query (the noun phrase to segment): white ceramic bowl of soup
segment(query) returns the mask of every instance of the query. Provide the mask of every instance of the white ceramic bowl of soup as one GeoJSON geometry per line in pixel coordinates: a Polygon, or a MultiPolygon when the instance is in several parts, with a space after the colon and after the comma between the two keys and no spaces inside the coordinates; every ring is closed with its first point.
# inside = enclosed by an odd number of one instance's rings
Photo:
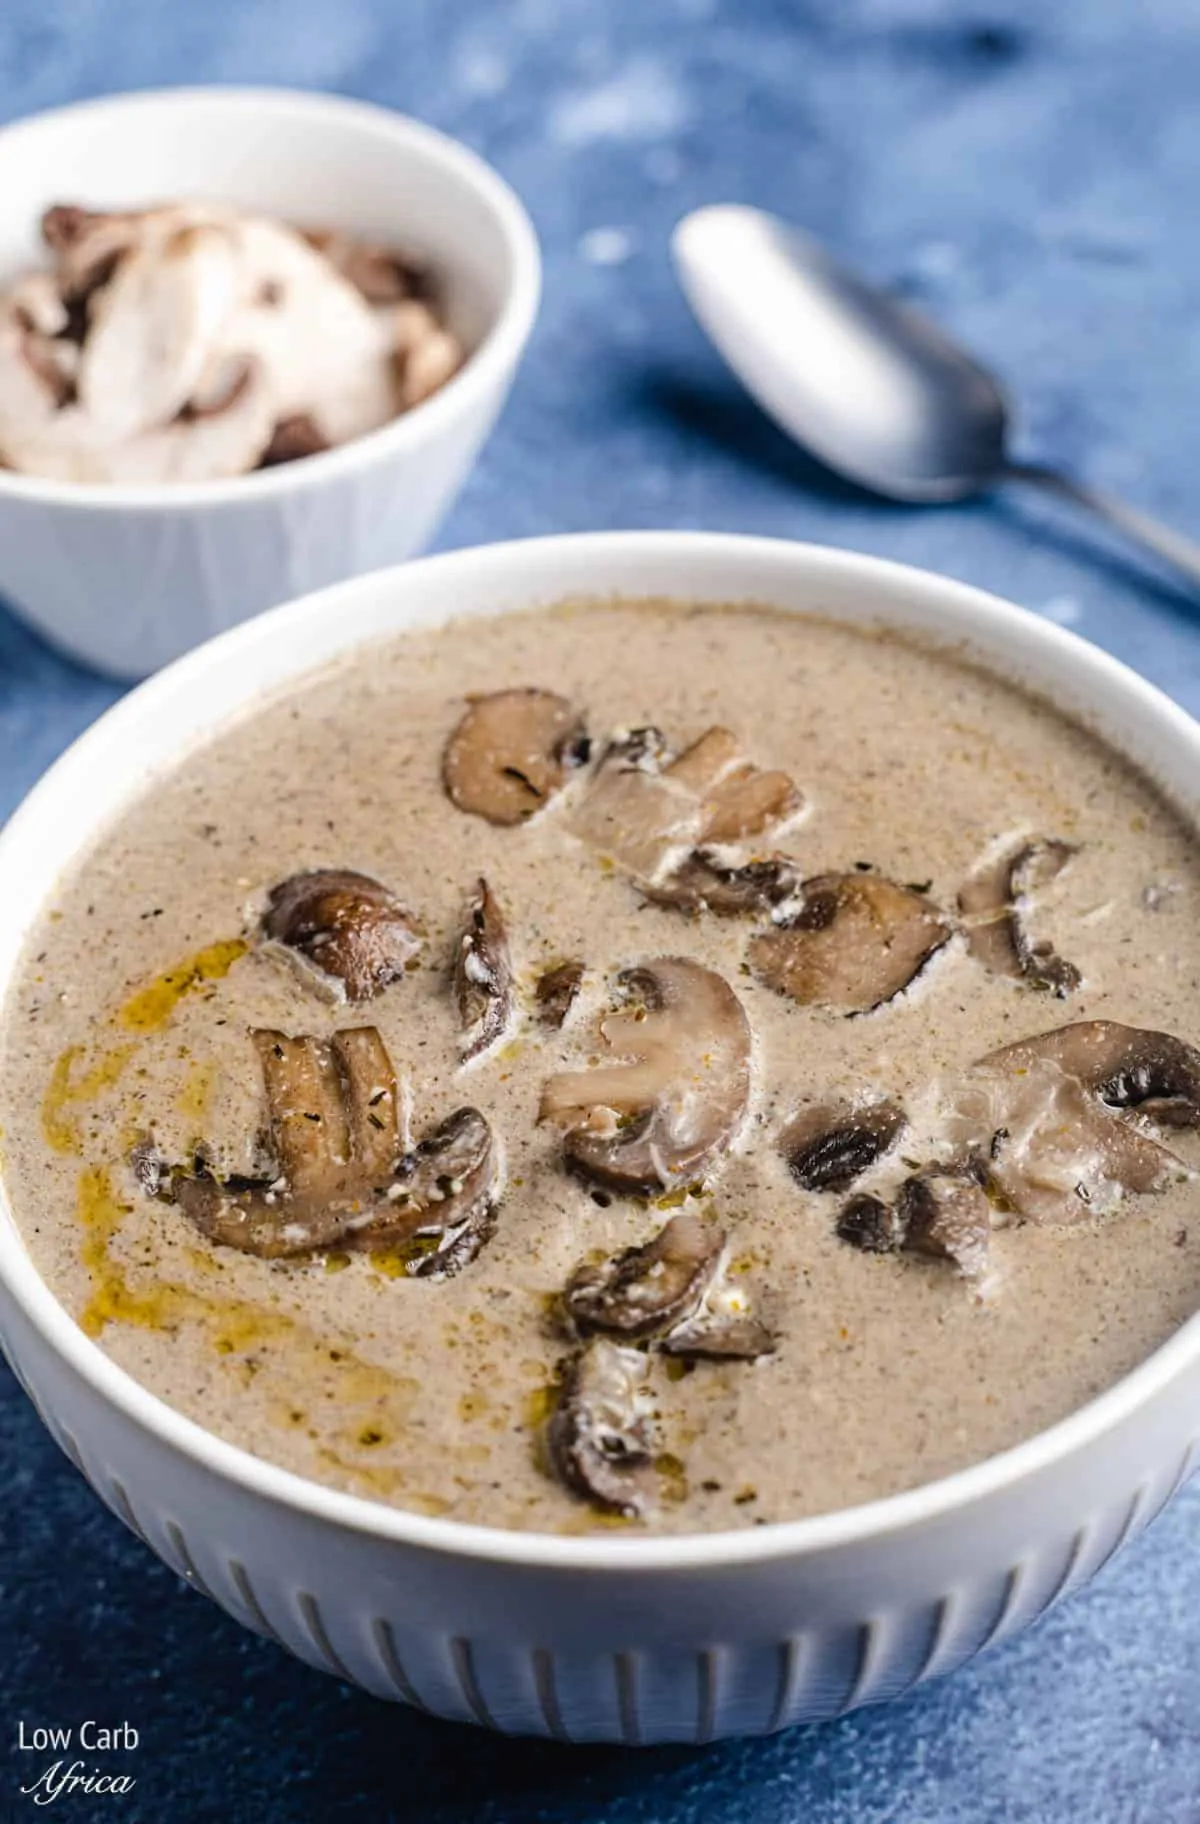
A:
{"type": "MultiPolygon", "coordinates": [[[[9,1360],[56,1440],[109,1506],[167,1563],[237,1618],[316,1666],[448,1718],[565,1740],[700,1741],[826,1717],[903,1691],[1025,1627],[1142,1529],[1190,1473],[1200,1453],[1200,1317],[1101,1397],[1018,1447],[936,1483],[850,1510],[723,1534],[547,1536],[471,1526],[397,1510],[306,1481],[219,1440],[142,1388],[81,1332],[35,1272],[7,1204],[0,1203],[0,1333],[9,1360]]],[[[0,992],[8,988],[28,934],[64,872],[153,777],[258,698],[373,637],[465,614],[494,614],[578,594],[757,602],[923,635],[1053,699],[1155,778],[1190,821],[1200,799],[1200,727],[1160,693],[1080,638],[962,584],[864,557],[779,542],[689,533],[572,536],[463,551],[357,580],[262,617],[193,653],[111,709],[53,768],[0,836],[0,992]]]]}
{"type": "Polygon", "coordinates": [[[0,594],[61,650],[119,677],[141,677],[259,610],[411,555],[427,544],[457,494],[506,398],[538,309],[540,266],[536,237],[524,208],[506,183],[471,150],[429,128],[384,109],[340,98],[275,90],[211,88],[120,95],[48,112],[0,129],[0,281],[47,260],[37,229],[44,208],[59,201],[116,209],[196,196],[227,201],[307,227],[336,227],[427,259],[442,289],[447,320],[468,351],[461,370],[433,396],[377,431],[319,455],[227,480],[153,486],[75,484],[0,469],[0,594]]]}

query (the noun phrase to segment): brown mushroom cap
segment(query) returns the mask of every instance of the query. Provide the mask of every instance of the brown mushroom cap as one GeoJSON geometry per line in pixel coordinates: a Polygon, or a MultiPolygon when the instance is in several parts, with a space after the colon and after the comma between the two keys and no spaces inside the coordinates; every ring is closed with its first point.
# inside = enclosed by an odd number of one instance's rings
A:
{"type": "Polygon", "coordinates": [[[567,1366],[559,1401],[546,1426],[546,1441],[550,1466],[569,1490],[600,1509],[632,1518],[644,1516],[651,1501],[652,1440],[645,1358],[641,1353],[596,1337],[567,1366]]]}
{"type": "Polygon", "coordinates": [[[294,875],[272,888],[262,926],[264,937],[307,966],[308,978],[339,999],[360,1002],[370,999],[401,977],[423,942],[417,921],[389,889],[369,876],[350,870],[318,869],[294,875]]]}
{"type": "Polygon", "coordinates": [[[625,1008],[602,1019],[601,1031],[610,1051],[631,1061],[553,1077],[544,1085],[539,1118],[565,1126],[567,1162],[583,1176],[614,1189],[651,1195],[701,1178],[716,1156],[728,1147],[745,1117],[750,1091],[751,1034],[741,1003],[723,978],[688,958],[664,957],[624,972],[617,980],[626,997],[625,1008]]]}
{"type": "Polygon", "coordinates": [[[386,1195],[394,1213],[380,1212],[377,1223],[356,1237],[355,1245],[372,1249],[400,1246],[411,1249],[405,1268],[412,1277],[450,1278],[472,1261],[495,1230],[495,1203],[499,1166],[494,1136],[486,1119],[474,1107],[457,1109],[400,1161],[386,1195]]]}
{"type": "Polygon", "coordinates": [[[730,1287],[725,1280],[726,1255],[723,1249],[714,1257],[712,1270],[698,1280],[689,1309],[683,1313],[656,1345],[666,1354],[689,1359],[752,1360],[775,1352],[776,1340],[767,1327],[754,1316],[743,1289],[730,1287]]]}
{"type": "Polygon", "coordinates": [[[91,292],[110,277],[118,260],[133,247],[143,223],[146,211],[91,211],[75,205],[60,204],[49,207],[42,216],[41,231],[44,242],[54,256],[56,276],[63,294],[68,300],[85,302],[91,292]]]}
{"type": "Polygon", "coordinates": [[[870,1011],[902,993],[953,935],[951,924],[942,912],[921,893],[872,872],[826,874],[803,882],[801,907],[785,924],[752,939],[748,960],[764,982],[803,1005],[827,1006],[853,1015],[870,1011]]]}
{"type": "Polygon", "coordinates": [[[1058,876],[1077,852],[1076,846],[1057,839],[1036,838],[979,867],[961,887],[958,903],[970,952],[990,973],[1008,976],[1065,999],[1082,981],[1079,970],[1055,952],[1049,943],[1033,941],[1026,922],[1034,893],[1058,876]]]}
{"type": "Polygon", "coordinates": [[[443,780],[447,794],[457,807],[503,827],[520,824],[536,813],[561,789],[570,767],[579,764],[584,754],[584,732],[581,714],[566,699],[538,688],[511,689],[470,699],[468,709],[449,738],[443,757],[443,780]]]}
{"type": "Polygon", "coordinates": [[[876,1195],[860,1192],[845,1204],[839,1214],[836,1225],[836,1233],[839,1239],[864,1252],[885,1254],[897,1252],[904,1241],[904,1225],[894,1207],[876,1195]]]}
{"type": "Polygon", "coordinates": [[[573,1330],[584,1333],[603,1331],[632,1340],[651,1338],[668,1355],[691,1358],[752,1359],[774,1351],[775,1339],[751,1314],[744,1294],[727,1289],[722,1280],[726,1234],[687,1210],[672,1218],[649,1243],[626,1249],[598,1264],[578,1268],[563,1293],[563,1309],[573,1330]]]}
{"type": "Polygon", "coordinates": [[[460,936],[454,959],[454,988],[461,1022],[460,1055],[464,1064],[478,1058],[506,1034],[514,1013],[513,976],[505,924],[497,902],[485,878],[480,878],[467,907],[465,926],[460,936]]]}
{"type": "Polygon", "coordinates": [[[900,1189],[895,1212],[906,1250],[953,1262],[966,1277],[978,1277],[986,1271],[992,1222],[991,1206],[984,1188],[972,1173],[930,1168],[911,1176],[900,1189]]]}
{"type": "Polygon", "coordinates": [[[695,1213],[683,1212],[671,1219],[649,1243],[625,1249],[597,1265],[582,1265],[571,1278],[563,1292],[563,1305],[572,1327],[582,1334],[603,1331],[635,1340],[661,1333],[695,1311],[718,1270],[725,1241],[724,1231],[708,1226],[695,1213]]]}
{"type": "Polygon", "coordinates": [[[777,1345],[774,1335],[743,1306],[743,1301],[724,1288],[712,1292],[693,1316],[685,1319],[662,1340],[659,1346],[666,1355],[690,1359],[731,1360],[754,1360],[775,1352],[777,1345]]]}
{"type": "Polygon", "coordinates": [[[794,863],[783,855],[732,866],[723,865],[711,851],[697,848],[659,884],[645,883],[641,890],[653,903],[674,906],[688,913],[710,912],[727,917],[747,912],[771,912],[798,893],[800,882],[794,863]]]}
{"type": "Polygon", "coordinates": [[[259,458],[259,468],[268,468],[321,453],[331,447],[328,438],[310,413],[295,413],[276,420],[268,443],[259,458]]]}
{"type": "Polygon", "coordinates": [[[556,1030],[562,1028],[579,993],[585,974],[585,965],[580,959],[571,959],[544,970],[537,980],[535,994],[539,1020],[543,1025],[556,1030]]]}
{"type": "Polygon", "coordinates": [[[1097,1020],[1069,1024],[997,1050],[981,1061],[982,1067],[1019,1073],[1046,1058],[1076,1078],[1090,1092],[1113,1108],[1136,1109],[1144,1116],[1169,1126],[1200,1127],[1200,1050],[1168,1033],[1128,1026],[1113,1021],[1097,1020]]]}
{"type": "Polygon", "coordinates": [[[780,1134],[779,1147],[794,1177],[805,1190],[814,1191],[844,1191],[892,1147],[906,1127],[904,1110],[894,1102],[882,1100],[854,1104],[824,1104],[802,1110],[780,1134]]]}
{"type": "Polygon", "coordinates": [[[652,887],[660,881],[669,864],[683,859],[679,852],[700,846],[741,841],[791,822],[804,807],[804,798],[787,774],[761,771],[744,757],[739,739],[726,728],[712,727],[675,758],[660,729],[648,727],[621,732],[609,742],[571,819],[571,829],[580,838],[652,887]]]}
{"type": "Polygon", "coordinates": [[[1126,1192],[1155,1192],[1186,1175],[1184,1163],[1132,1119],[1132,1113],[1173,1126],[1200,1126],[1200,1053],[1172,1035],[1126,1027],[1112,1021],[1075,1023],[1002,1048],[982,1059],[951,1093],[945,1120],[945,1138],[963,1154],[973,1153],[986,1161],[986,1177],[1004,1207],[1035,1223],[1070,1223],[1111,1207],[1126,1192]]]}
{"type": "Polygon", "coordinates": [[[411,1151],[402,1151],[395,1076],[389,1055],[375,1027],[337,1031],[329,1042],[262,1029],[251,1034],[262,1066],[270,1124],[271,1175],[261,1180],[238,1179],[221,1182],[201,1164],[188,1168],[167,1166],[142,1145],[135,1150],[134,1169],[145,1190],[178,1206],[209,1240],[263,1258],[294,1257],[335,1246],[360,1250],[412,1249],[405,1268],[412,1275],[448,1277],[468,1262],[492,1232],[499,1167],[491,1129],[476,1109],[458,1109],[411,1151]]]}

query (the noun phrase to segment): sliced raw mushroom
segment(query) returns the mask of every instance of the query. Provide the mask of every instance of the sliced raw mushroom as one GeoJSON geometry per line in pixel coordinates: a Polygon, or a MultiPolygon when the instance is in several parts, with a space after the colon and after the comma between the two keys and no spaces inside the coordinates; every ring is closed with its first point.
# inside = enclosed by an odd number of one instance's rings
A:
{"type": "Polygon", "coordinates": [[[63,297],[69,303],[86,303],[90,294],[111,277],[117,263],[135,244],[146,220],[145,212],[95,212],[73,205],[55,205],[46,210],[41,221],[42,237],[55,259],[55,275],[63,297]]]}
{"type": "Polygon", "coordinates": [[[297,413],[279,419],[273,427],[269,441],[259,457],[259,466],[263,468],[272,467],[323,452],[331,447],[329,441],[310,413],[297,413]]]}
{"type": "Polygon", "coordinates": [[[503,691],[473,698],[447,743],[443,759],[443,778],[446,792],[457,807],[503,827],[522,823],[538,811],[562,788],[570,769],[586,759],[586,741],[581,715],[566,699],[541,689],[527,688],[503,691]]]}
{"type": "Polygon", "coordinates": [[[1112,1208],[1126,1193],[1156,1192],[1188,1175],[1185,1164],[1138,1123],[1141,1119],[1178,1127],[1200,1125],[1200,1053],[1174,1036],[1098,1021],[1074,1024],[1010,1045],[983,1058],[950,1093],[943,1120],[943,1141],[959,1153],[984,1159],[987,1181],[1000,1210],[1040,1223],[1070,1223],[1112,1208]]]}
{"type": "Polygon", "coordinates": [[[566,1367],[559,1401],[546,1427],[547,1453],[551,1467],[570,1491],[602,1510],[633,1518],[644,1516],[652,1499],[652,1464],[651,1397],[646,1381],[646,1359],[641,1352],[598,1338],[591,1341],[566,1367]]]}
{"type": "Polygon", "coordinates": [[[375,247],[358,246],[358,280],[384,301],[374,303],[337,266],[352,257],[346,237],[333,237],[328,256],[282,224],[206,202],[180,202],[138,211],[100,213],[62,204],[47,210],[41,228],[55,268],[22,276],[0,300],[0,462],[62,482],[202,483],[318,452],[376,429],[444,383],[463,358],[456,339],[412,293],[417,281],[375,247]],[[18,339],[5,336],[5,322],[22,333],[18,339]]]}
{"type": "MultiPolygon", "coordinates": [[[[53,275],[41,270],[31,270],[18,278],[10,288],[5,299],[6,306],[22,325],[41,338],[56,340],[63,339],[69,327],[69,313],[53,275]]],[[[70,345],[67,352],[77,357],[77,351],[70,345]]]]}
{"type": "Polygon", "coordinates": [[[545,1026],[557,1030],[563,1027],[581,988],[585,972],[585,965],[581,960],[571,959],[544,970],[536,981],[535,994],[539,1021],[545,1026]]]}
{"type": "Polygon", "coordinates": [[[305,413],[331,445],[340,444],[378,428],[394,418],[401,405],[387,325],[356,288],[298,233],[279,222],[239,215],[230,226],[236,249],[238,288],[236,306],[221,334],[223,348],[256,356],[268,374],[278,419],[305,413]]]}
{"type": "Polygon", "coordinates": [[[513,975],[506,931],[502,914],[486,880],[481,877],[467,907],[465,926],[459,938],[454,961],[454,988],[461,1022],[460,1055],[464,1064],[479,1057],[506,1035],[514,1014],[513,975]]]}
{"type": "Polygon", "coordinates": [[[336,1032],[329,1042],[262,1029],[251,1034],[262,1066],[270,1124],[269,1148],[274,1168],[268,1178],[219,1180],[200,1160],[188,1167],[167,1165],[142,1145],[131,1160],[144,1189],[179,1208],[209,1240],[265,1259],[295,1257],[334,1247],[362,1250],[399,1249],[412,1276],[449,1277],[473,1258],[493,1230],[499,1167],[493,1135],[483,1116],[471,1108],[458,1109],[411,1151],[402,1151],[395,1072],[378,1030],[370,1027],[336,1032]]]}
{"type": "Polygon", "coordinates": [[[59,481],[137,485],[196,482],[226,478],[254,468],[271,435],[273,406],[262,370],[251,361],[221,362],[203,377],[194,406],[180,413],[168,424],[119,441],[103,437],[81,407],[68,402],[50,418],[29,416],[6,421],[4,354],[0,347],[0,449],[12,467],[59,481]]]}
{"type": "Polygon", "coordinates": [[[369,304],[376,306],[396,304],[404,300],[427,298],[431,282],[428,267],[414,256],[339,231],[301,229],[304,240],[336,268],[339,273],[355,287],[369,304]]]}
{"type": "Polygon", "coordinates": [[[106,448],[96,478],[116,483],[190,483],[231,478],[252,471],[259,463],[272,434],[275,407],[268,381],[260,364],[250,356],[220,357],[206,369],[189,401],[171,423],[106,448]]]}
{"type": "Polygon", "coordinates": [[[73,386],[69,376],[58,364],[54,342],[31,325],[22,312],[6,303],[0,310],[0,453],[16,467],[22,440],[48,432],[59,411],[67,404],[73,386]]]}
{"type": "Polygon", "coordinates": [[[711,912],[730,916],[750,912],[772,912],[798,894],[801,880],[793,862],[782,855],[738,865],[724,865],[710,850],[696,849],[659,884],[647,883],[642,890],[653,903],[675,906],[689,913],[711,912]]]}
{"type": "Polygon", "coordinates": [[[438,325],[433,331],[412,343],[403,353],[400,364],[400,398],[403,409],[410,410],[439,390],[451,379],[463,363],[464,351],[456,336],[438,325]]]}
{"type": "Polygon", "coordinates": [[[394,353],[402,369],[405,362],[424,342],[439,333],[438,320],[427,304],[415,299],[409,299],[397,305],[391,314],[390,321],[394,353]]]}
{"type": "Polygon", "coordinates": [[[41,236],[47,247],[57,255],[76,245],[99,223],[110,218],[103,213],[72,204],[53,204],[44,210],[39,223],[41,236]]]}
{"type": "MultiPolygon", "coordinates": [[[[273,423],[308,419],[326,446],[347,441],[390,421],[402,405],[388,313],[374,308],[331,262],[286,225],[212,205],[185,203],[123,216],[102,217],[68,209],[55,211],[45,224],[66,300],[86,299],[86,366],[96,369],[96,386],[86,388],[89,420],[107,433],[121,428],[113,412],[133,410],[118,363],[111,362],[104,341],[113,343],[143,392],[148,381],[178,393],[181,406],[193,390],[184,386],[180,369],[220,359],[253,360],[266,376],[273,423]],[[232,280],[219,313],[214,288],[192,285],[168,320],[160,308],[181,279],[172,269],[172,253],[195,243],[210,246],[224,236],[232,262],[232,280]],[[126,333],[132,314],[163,333],[145,337],[139,361],[126,333]],[[202,305],[208,332],[198,338],[191,333],[202,305]]],[[[138,423],[164,423],[165,415],[138,423]]]]}
{"type": "Polygon", "coordinates": [[[238,273],[235,243],[225,227],[210,223],[184,223],[167,236],[139,240],[92,302],[89,329],[80,358],[77,387],[82,410],[101,435],[117,441],[168,423],[183,408],[199,386],[212,357],[214,340],[234,305],[238,273]]]}
{"type": "Polygon", "coordinates": [[[803,1005],[829,1007],[851,1015],[868,1012],[890,1001],[907,989],[953,933],[947,917],[923,894],[870,871],[821,875],[803,882],[801,907],[784,924],[754,937],[749,948],[750,964],[766,984],[803,1005]]]}
{"type": "Polygon", "coordinates": [[[56,437],[61,433],[60,420],[75,396],[79,356],[78,347],[64,336],[68,316],[51,276],[33,271],[20,278],[0,300],[0,454],[14,466],[20,466],[20,447],[27,438],[56,437]]]}
{"type": "Polygon", "coordinates": [[[623,732],[611,740],[570,822],[575,835],[654,887],[696,847],[741,841],[791,823],[805,806],[803,796],[785,773],[762,771],[746,759],[736,735],[714,726],[675,758],[660,730],[650,727],[623,732]]]}
{"type": "Polygon", "coordinates": [[[836,1234],[840,1240],[864,1252],[884,1254],[897,1252],[904,1243],[905,1225],[895,1207],[877,1196],[869,1193],[861,1193],[848,1200],[840,1212],[836,1224],[836,1234]]]}
{"type": "Polygon", "coordinates": [[[392,340],[393,354],[399,377],[401,400],[404,409],[410,409],[446,383],[462,364],[466,352],[457,337],[440,323],[428,305],[415,298],[410,298],[394,306],[387,318],[392,340]]]}
{"type": "Polygon", "coordinates": [[[625,998],[623,1008],[601,1020],[601,1032],[612,1054],[630,1061],[552,1077],[545,1084],[538,1118],[566,1128],[565,1156],[571,1168],[591,1181],[621,1191],[650,1195],[701,1179],[733,1140],[745,1117],[750,1091],[751,1034],[741,1003],[723,978],[688,958],[664,957],[623,972],[617,983],[625,998]]]}
{"type": "Polygon", "coordinates": [[[726,1239],[723,1231],[707,1224],[690,1211],[673,1217],[649,1243],[626,1249],[596,1265],[585,1264],[576,1271],[563,1292],[563,1307],[572,1328],[581,1334],[603,1331],[633,1340],[661,1334],[694,1313],[718,1271],[726,1239]]]}
{"type": "Polygon", "coordinates": [[[780,1134],[779,1146],[794,1178],[808,1191],[844,1191],[889,1151],[906,1127],[905,1111],[895,1102],[881,1100],[872,1102],[826,1105],[803,1109],[780,1134]]]}
{"type": "Polygon", "coordinates": [[[360,1002],[370,999],[402,977],[424,941],[416,920],[390,890],[369,876],[350,870],[321,869],[298,873],[272,888],[261,926],[265,939],[301,965],[305,977],[334,999],[360,1002]]]}
{"type": "Polygon", "coordinates": [[[1056,879],[1077,851],[1075,846],[1057,839],[1038,838],[985,863],[964,883],[958,898],[969,950],[989,972],[1025,981],[1031,986],[1063,999],[1081,984],[1080,970],[1057,954],[1048,940],[1035,941],[1028,930],[1028,918],[1035,892],[1056,879]]]}
{"type": "Polygon", "coordinates": [[[964,1276],[980,1277],[987,1268],[992,1218],[990,1201],[978,1178],[968,1170],[959,1171],[930,1168],[910,1176],[900,1188],[895,1213],[906,1250],[953,1262],[964,1276]]]}

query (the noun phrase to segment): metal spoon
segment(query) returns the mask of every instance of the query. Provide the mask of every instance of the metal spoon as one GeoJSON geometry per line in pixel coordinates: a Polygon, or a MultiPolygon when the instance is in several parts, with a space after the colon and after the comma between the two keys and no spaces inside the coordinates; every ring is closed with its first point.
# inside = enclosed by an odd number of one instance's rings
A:
{"type": "Polygon", "coordinates": [[[1008,455],[1009,405],[997,381],[915,309],[882,293],[839,264],[805,234],[761,210],[724,204],[695,211],[678,224],[671,243],[680,281],[698,320],[764,411],[833,470],[882,496],[908,502],[949,502],[984,492],[1003,480],[1025,481],[1091,510],[1200,584],[1200,547],[1133,508],[1056,470],[1015,460],[1008,455]]]}

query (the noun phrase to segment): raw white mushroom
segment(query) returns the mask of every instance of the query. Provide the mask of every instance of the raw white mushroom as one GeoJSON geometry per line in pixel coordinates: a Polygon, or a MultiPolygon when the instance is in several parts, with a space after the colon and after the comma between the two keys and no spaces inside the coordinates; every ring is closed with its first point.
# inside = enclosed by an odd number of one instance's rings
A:
{"type": "Polygon", "coordinates": [[[451,377],[461,364],[462,350],[456,338],[448,331],[437,328],[409,351],[403,365],[401,384],[401,403],[404,409],[410,409],[440,389],[451,377]]]}
{"type": "Polygon", "coordinates": [[[8,308],[0,316],[0,443],[6,443],[5,429],[25,425],[39,426],[52,418],[58,407],[58,395],[51,376],[38,358],[40,339],[8,308]]]}
{"type": "Polygon", "coordinates": [[[108,276],[115,262],[141,241],[191,220],[205,219],[207,212],[200,206],[171,205],[139,211],[93,211],[62,204],[47,211],[42,222],[42,234],[55,259],[55,277],[64,298],[73,300],[86,297],[108,276]]]}
{"type": "Polygon", "coordinates": [[[42,337],[57,338],[68,326],[68,312],[53,274],[40,270],[31,270],[20,277],[8,293],[8,304],[13,315],[42,337]]]}
{"type": "Polygon", "coordinates": [[[270,440],[275,424],[275,400],[261,365],[252,359],[238,360],[221,357],[203,377],[198,392],[199,401],[186,416],[120,444],[109,452],[107,479],[119,483],[142,484],[161,482],[191,483],[237,476],[254,468],[270,440]]]}
{"type": "Polygon", "coordinates": [[[122,483],[191,482],[237,476],[269,460],[312,453],[374,431],[444,383],[460,364],[463,350],[424,302],[386,302],[361,290],[317,245],[285,225],[201,200],[108,214],[63,204],[47,211],[41,226],[55,269],[25,274],[0,296],[0,464],[57,481],[122,483]],[[275,434],[301,425],[303,436],[282,437],[276,453],[275,434]]]}
{"type": "Polygon", "coordinates": [[[380,426],[395,417],[400,405],[386,318],[298,234],[279,224],[245,218],[235,229],[239,278],[238,308],[219,338],[229,352],[256,354],[266,370],[279,419],[304,412],[312,417],[331,444],[342,443],[380,426]]]}
{"type": "Polygon", "coordinates": [[[197,388],[234,302],[238,275],[235,244],[229,231],[214,224],[181,225],[165,236],[141,241],[120,263],[113,278],[99,291],[91,308],[91,326],[82,350],[78,380],[79,404],[101,435],[117,440],[168,422],[180,412],[197,388]]]}
{"type": "MultiPolygon", "coordinates": [[[[0,410],[0,445],[16,467],[54,480],[125,485],[196,482],[233,476],[253,469],[271,437],[275,421],[273,400],[260,368],[254,362],[243,362],[236,377],[229,377],[228,364],[221,361],[224,396],[185,417],[115,443],[107,440],[81,409],[70,405],[23,436],[5,427],[0,410]]],[[[205,376],[200,387],[215,389],[217,379],[205,376]]]]}

